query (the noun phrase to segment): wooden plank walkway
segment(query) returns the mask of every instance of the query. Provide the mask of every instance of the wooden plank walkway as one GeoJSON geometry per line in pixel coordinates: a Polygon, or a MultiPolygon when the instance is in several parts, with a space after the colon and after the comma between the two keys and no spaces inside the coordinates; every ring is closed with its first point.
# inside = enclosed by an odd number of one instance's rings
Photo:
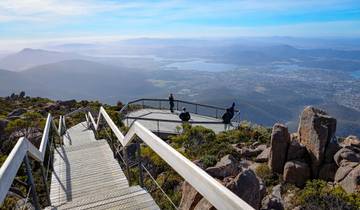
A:
{"type": "Polygon", "coordinates": [[[117,161],[113,158],[113,154],[106,140],[96,140],[92,131],[86,128],[86,122],[76,124],[73,128],[68,129],[64,137],[64,146],[56,148],[54,155],[54,169],[52,176],[50,195],[52,206],[46,209],[160,209],[150,195],[145,190],[138,186],[129,186],[128,182],[122,170],[117,161]]]}

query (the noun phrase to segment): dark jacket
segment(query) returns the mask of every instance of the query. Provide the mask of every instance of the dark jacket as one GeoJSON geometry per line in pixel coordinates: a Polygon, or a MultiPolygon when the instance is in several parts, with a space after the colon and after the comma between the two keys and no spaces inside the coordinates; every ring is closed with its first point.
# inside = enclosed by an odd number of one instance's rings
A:
{"type": "Polygon", "coordinates": [[[231,113],[227,111],[227,113],[226,111],[222,117],[223,121],[224,124],[230,124],[232,118],[231,113]]]}
{"type": "Polygon", "coordinates": [[[179,117],[181,120],[186,122],[190,120],[191,117],[189,112],[182,112],[179,116],[179,117]]]}
{"type": "Polygon", "coordinates": [[[171,96],[169,96],[169,102],[171,106],[174,106],[174,98],[171,96]]]}

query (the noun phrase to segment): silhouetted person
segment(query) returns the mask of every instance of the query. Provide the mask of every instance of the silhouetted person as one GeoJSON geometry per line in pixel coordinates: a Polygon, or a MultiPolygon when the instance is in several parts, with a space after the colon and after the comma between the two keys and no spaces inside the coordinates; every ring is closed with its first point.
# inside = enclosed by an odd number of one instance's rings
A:
{"type": "Polygon", "coordinates": [[[183,108],[181,114],[180,112],[179,118],[184,122],[188,122],[189,121],[191,117],[189,112],[186,111],[186,108],[183,108]]]}
{"type": "Polygon", "coordinates": [[[174,111],[174,98],[172,93],[170,93],[169,99],[170,109],[171,113],[175,112],[174,111]]]}
{"type": "Polygon", "coordinates": [[[231,124],[231,120],[233,116],[233,113],[232,115],[231,111],[229,107],[227,110],[226,108],[226,112],[223,115],[222,117],[224,125],[224,129],[225,131],[229,129],[231,124]]]}
{"type": "Polygon", "coordinates": [[[235,102],[233,102],[231,107],[229,108],[229,112],[231,115],[231,120],[233,118],[235,113],[235,108],[234,110],[235,106],[235,102]]]}

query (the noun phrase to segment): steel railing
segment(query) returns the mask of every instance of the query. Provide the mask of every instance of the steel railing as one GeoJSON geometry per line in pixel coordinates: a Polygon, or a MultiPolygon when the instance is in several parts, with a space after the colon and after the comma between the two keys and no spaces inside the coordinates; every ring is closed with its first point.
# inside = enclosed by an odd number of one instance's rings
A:
{"type": "MultiPolygon", "coordinates": [[[[174,110],[181,111],[182,107],[185,107],[190,113],[199,114],[215,118],[221,118],[223,113],[226,111],[226,108],[210,105],[203,104],[192,102],[180,100],[175,99],[177,100],[174,100],[174,110]]],[[[130,105],[138,105],[142,108],[149,107],[147,108],[166,109],[170,109],[169,100],[167,99],[159,99],[141,98],[143,99],[139,99],[128,102],[127,104],[123,106],[123,108],[119,111],[120,115],[125,115],[130,105]]],[[[235,109],[234,112],[234,116],[232,120],[234,122],[240,122],[240,111],[235,109]]]]}
{"type": "MultiPolygon", "coordinates": [[[[99,130],[101,128],[100,123],[102,119],[104,120],[111,130],[122,147],[126,148],[133,140],[137,136],[170,166],[175,171],[181,176],[201,194],[206,199],[215,207],[218,209],[234,210],[243,209],[253,209],[252,207],[224,186],[208,174],[203,170],[166,143],[166,142],[157,136],[138,122],[134,122],[126,134],[125,136],[122,133],[109,116],[103,107],[100,107],[97,122],[89,111],[87,114],[88,124],[92,126],[95,131],[99,130]]],[[[124,155],[128,155],[126,151],[124,155]]],[[[127,172],[128,176],[129,172],[127,172]]]]}
{"type": "MultiPolygon", "coordinates": [[[[16,176],[19,169],[23,162],[25,163],[26,170],[28,181],[28,185],[30,186],[30,190],[28,193],[31,191],[33,203],[36,209],[40,209],[40,206],[36,192],[35,185],[33,178],[29,161],[29,157],[41,164],[42,178],[46,188],[47,200],[50,206],[50,200],[49,189],[47,185],[47,180],[49,169],[49,165],[46,170],[44,166],[45,156],[48,146],[52,146],[53,142],[49,141],[49,136],[52,128],[60,138],[64,130],[64,118],[60,115],[59,121],[59,125],[57,128],[50,113],[48,114],[41,141],[39,149],[34,146],[27,138],[23,137],[19,138],[19,139],[14,147],[3,164],[0,169],[0,205],[2,204],[16,176]]],[[[50,151],[49,155],[51,156],[51,147],[49,151],[50,151]]],[[[48,163],[50,163],[50,159],[48,163]]]]}

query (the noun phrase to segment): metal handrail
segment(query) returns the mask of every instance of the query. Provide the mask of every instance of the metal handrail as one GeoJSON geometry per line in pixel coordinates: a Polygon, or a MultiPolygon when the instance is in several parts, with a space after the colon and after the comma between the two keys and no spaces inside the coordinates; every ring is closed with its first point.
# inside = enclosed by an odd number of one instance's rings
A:
{"type": "MultiPolygon", "coordinates": [[[[39,149],[36,148],[27,138],[23,137],[19,138],[19,139],[14,147],[3,164],[0,169],[0,205],[2,204],[16,176],[17,172],[21,165],[24,160],[27,160],[28,155],[36,161],[41,163],[42,168],[45,157],[46,149],[48,144],[49,138],[49,134],[51,127],[56,131],[55,133],[60,136],[62,135],[62,127],[63,121],[61,115],[59,121],[59,128],[56,127],[51,114],[48,114],[41,141],[39,149]]],[[[49,195],[47,191],[48,200],[49,202],[49,195]]],[[[34,189],[32,191],[36,193],[34,189]]],[[[34,205],[38,207],[38,204],[34,205]]],[[[47,186],[46,185],[47,190],[48,190],[47,186]]]]}
{"type": "Polygon", "coordinates": [[[134,139],[135,135],[138,137],[168,164],[181,176],[190,184],[217,209],[235,210],[244,209],[253,209],[252,207],[216,180],[195,164],[186,158],[160,138],[153,133],[138,122],[135,122],[130,128],[126,135],[124,136],[117,126],[111,119],[103,107],[100,107],[97,123],[90,112],[88,112],[88,118],[94,129],[98,130],[100,124],[100,120],[103,118],[124,148],[134,139]]]}
{"type": "MultiPolygon", "coordinates": [[[[226,111],[226,108],[210,105],[203,104],[192,102],[181,100],[174,99],[174,103],[178,104],[177,105],[175,109],[179,111],[179,103],[191,105],[195,106],[195,112],[192,113],[198,114],[198,107],[203,107],[207,108],[214,109],[216,110],[215,117],[216,118],[222,117],[219,115],[218,111],[226,111]]],[[[161,110],[161,102],[165,102],[169,103],[169,100],[167,99],[156,99],[146,98],[143,98],[135,100],[129,102],[123,106],[121,110],[119,112],[120,115],[124,113],[130,105],[142,102],[142,106],[144,107],[144,103],[145,101],[160,102],[159,107],[161,110]]],[[[235,108],[234,113],[235,113],[233,119],[235,122],[239,122],[234,120],[240,115],[240,111],[236,109],[235,108]]],[[[190,111],[192,110],[187,110],[190,111]]],[[[210,116],[213,117],[215,116],[210,116]]]]}

